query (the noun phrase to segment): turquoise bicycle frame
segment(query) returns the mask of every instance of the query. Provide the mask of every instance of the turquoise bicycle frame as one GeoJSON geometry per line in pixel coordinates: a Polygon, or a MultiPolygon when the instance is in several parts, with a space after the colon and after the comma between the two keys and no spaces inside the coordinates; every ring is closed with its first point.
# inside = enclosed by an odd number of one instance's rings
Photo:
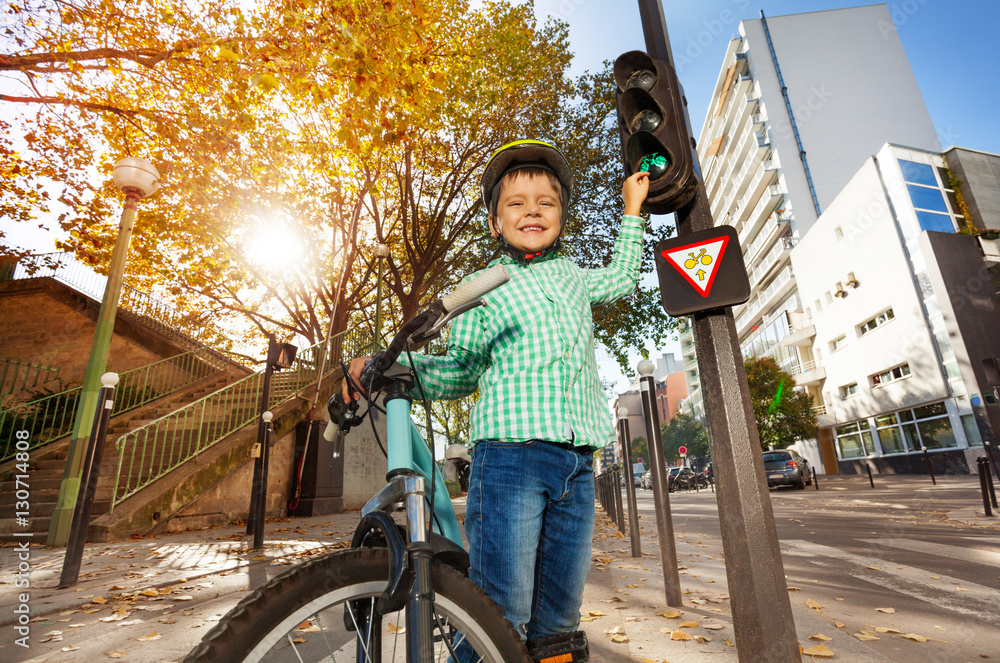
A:
{"type": "Polygon", "coordinates": [[[395,470],[413,470],[423,475],[429,486],[434,485],[433,502],[435,508],[430,522],[435,531],[449,539],[458,545],[463,546],[461,535],[453,506],[444,481],[437,466],[432,459],[429,447],[414,424],[411,418],[411,402],[405,398],[396,398],[386,402],[387,442],[388,469],[390,473],[395,470]]]}

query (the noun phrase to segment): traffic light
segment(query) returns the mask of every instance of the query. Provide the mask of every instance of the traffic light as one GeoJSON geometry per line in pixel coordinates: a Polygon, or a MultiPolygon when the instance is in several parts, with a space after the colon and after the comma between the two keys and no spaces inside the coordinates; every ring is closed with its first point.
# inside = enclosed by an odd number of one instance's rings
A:
{"type": "Polygon", "coordinates": [[[653,214],[665,214],[675,211],[688,203],[694,195],[698,185],[691,140],[687,127],[681,90],[674,70],[668,63],[653,59],[643,51],[630,51],[619,56],[614,63],[614,75],[617,86],[616,97],[617,113],[624,165],[627,176],[635,172],[646,171],[650,172],[650,188],[644,207],[653,214]]]}

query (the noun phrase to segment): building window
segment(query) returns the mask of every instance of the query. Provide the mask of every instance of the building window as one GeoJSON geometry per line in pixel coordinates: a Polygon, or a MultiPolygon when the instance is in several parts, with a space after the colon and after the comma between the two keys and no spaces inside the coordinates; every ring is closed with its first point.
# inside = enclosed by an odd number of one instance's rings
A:
{"type": "Polygon", "coordinates": [[[937,187],[939,182],[935,176],[934,169],[931,165],[900,159],[898,161],[904,180],[909,183],[913,183],[937,187]]]}
{"type": "Polygon", "coordinates": [[[898,419],[895,414],[889,414],[875,418],[876,430],[882,450],[883,454],[887,454],[904,453],[908,451],[907,444],[900,428],[898,419]]]}
{"type": "Polygon", "coordinates": [[[862,336],[870,332],[894,319],[894,314],[892,309],[890,308],[860,325],[858,329],[859,333],[858,335],[862,336]]]}
{"type": "Polygon", "coordinates": [[[870,385],[873,387],[878,387],[897,380],[901,379],[910,375],[910,369],[907,363],[893,368],[878,374],[870,376],[870,385]]]}
{"type": "Polygon", "coordinates": [[[921,230],[925,230],[938,232],[953,233],[955,232],[954,224],[950,216],[946,214],[942,214],[921,210],[914,210],[921,230]]]}
{"type": "Polygon", "coordinates": [[[862,422],[856,422],[836,427],[836,433],[839,452],[842,459],[846,459],[869,456],[875,450],[871,432],[866,421],[862,422]]]}
{"type": "Polygon", "coordinates": [[[843,335],[830,342],[830,346],[831,352],[835,352],[846,346],[847,342],[846,335],[843,335]]]}
{"type": "Polygon", "coordinates": [[[943,401],[910,410],[906,410],[896,413],[901,423],[901,428],[909,448],[915,451],[920,451],[925,447],[929,449],[936,449],[956,447],[957,441],[949,419],[945,405],[943,401]]]}
{"type": "Polygon", "coordinates": [[[976,446],[983,446],[983,442],[977,422],[976,422],[973,414],[961,415],[961,419],[968,443],[969,447],[976,446]]]}
{"type": "Polygon", "coordinates": [[[940,189],[908,184],[907,187],[914,208],[939,212],[947,214],[948,210],[940,189]]]}
{"type": "Polygon", "coordinates": [[[857,383],[852,383],[840,387],[841,398],[844,399],[848,398],[854,395],[858,392],[858,387],[857,383]]]}

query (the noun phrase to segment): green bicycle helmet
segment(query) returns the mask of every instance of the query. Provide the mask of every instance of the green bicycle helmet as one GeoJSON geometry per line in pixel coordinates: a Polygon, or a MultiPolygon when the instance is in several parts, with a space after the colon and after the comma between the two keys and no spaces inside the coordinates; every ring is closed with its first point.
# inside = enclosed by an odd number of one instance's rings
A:
{"type": "MultiPolygon", "coordinates": [[[[527,168],[538,168],[551,172],[561,183],[563,203],[561,213],[561,226],[565,227],[568,217],[568,209],[573,190],[573,175],[569,163],[559,150],[551,144],[535,140],[519,140],[504,145],[494,152],[488,160],[481,179],[481,194],[483,203],[490,217],[495,217],[501,182],[504,176],[511,172],[527,168]]],[[[560,243],[559,239],[543,251],[534,255],[526,255],[510,246],[501,233],[497,238],[503,250],[516,260],[523,263],[557,249],[560,243]]]]}

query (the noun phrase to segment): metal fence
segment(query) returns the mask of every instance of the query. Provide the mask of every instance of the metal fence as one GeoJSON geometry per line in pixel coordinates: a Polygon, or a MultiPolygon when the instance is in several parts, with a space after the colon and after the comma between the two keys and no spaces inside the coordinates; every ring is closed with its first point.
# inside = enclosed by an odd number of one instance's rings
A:
{"type": "Polygon", "coordinates": [[[60,368],[44,366],[40,363],[33,363],[9,358],[1,360],[0,369],[0,404],[8,396],[31,389],[39,385],[58,378],[60,368]]]}
{"type": "MultiPolygon", "coordinates": [[[[256,373],[120,436],[116,442],[118,461],[110,510],[121,502],[241,428],[258,421],[264,374],[263,369],[256,373]]],[[[297,396],[316,382],[324,344],[320,342],[298,352],[292,367],[273,374],[268,408],[272,410],[297,396]]],[[[324,378],[336,369],[341,358],[363,355],[372,347],[372,336],[355,330],[348,330],[331,338],[331,358],[325,363],[324,378]]]]}
{"type": "MultiPolygon", "coordinates": [[[[112,416],[137,408],[157,398],[167,395],[208,376],[217,371],[207,350],[196,350],[158,361],[120,374],[112,416]]],[[[0,410],[0,439],[4,445],[0,463],[15,455],[14,432],[24,430],[30,433],[30,449],[34,449],[69,434],[72,430],[82,386],[70,389],[0,410]]]]}

